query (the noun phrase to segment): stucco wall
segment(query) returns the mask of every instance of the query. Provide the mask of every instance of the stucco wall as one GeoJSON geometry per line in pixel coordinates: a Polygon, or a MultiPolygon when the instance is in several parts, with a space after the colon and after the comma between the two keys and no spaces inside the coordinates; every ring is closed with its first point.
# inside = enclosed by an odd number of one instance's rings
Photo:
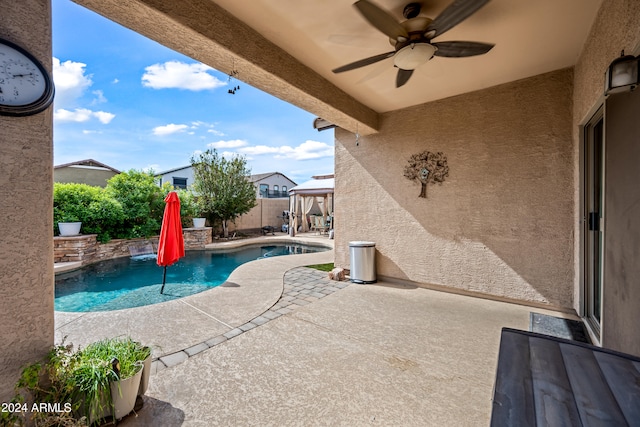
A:
{"type": "Polygon", "coordinates": [[[279,231],[283,223],[281,218],[283,210],[288,210],[289,206],[289,199],[272,199],[260,198],[256,200],[257,205],[250,211],[236,220],[235,224],[229,223],[229,230],[241,230],[258,229],[267,226],[273,226],[279,231]]]}
{"type": "MultiPolygon", "coordinates": [[[[575,68],[574,87],[573,129],[575,170],[574,183],[576,203],[574,211],[574,234],[581,237],[575,239],[576,256],[575,261],[576,275],[574,293],[576,297],[575,308],[578,312],[582,312],[582,285],[580,251],[583,244],[582,233],[582,207],[580,201],[581,182],[580,165],[581,140],[580,129],[604,102],[604,74],[609,64],[624,50],[626,54],[640,54],[640,0],[608,0],[603,3],[575,68]]],[[[611,266],[605,258],[604,269],[604,285],[602,327],[602,345],[622,351],[639,354],[640,333],[637,327],[637,308],[640,304],[640,296],[637,291],[629,293],[624,290],[628,286],[637,286],[638,280],[630,276],[620,278],[620,271],[625,269],[624,265],[611,266]]],[[[607,259],[627,260],[631,269],[637,264],[637,256],[627,251],[634,246],[635,234],[626,232],[629,227],[625,224],[615,224],[605,210],[605,238],[608,239],[607,230],[617,230],[616,238],[620,239],[612,249],[609,244],[607,259]]],[[[612,158],[609,158],[609,173],[615,168],[624,168],[624,162],[611,165],[612,158]]],[[[638,195],[630,192],[621,199],[633,200],[638,195]]],[[[609,118],[605,117],[605,126],[608,138],[610,123],[609,118]]],[[[618,154],[618,160],[623,161],[629,154],[618,154]]],[[[637,144],[637,135],[628,134],[637,144]]],[[[604,145],[609,149],[607,140],[604,145]]],[[[610,199],[606,203],[610,205],[610,199]]]]}
{"type": "Polygon", "coordinates": [[[376,241],[378,275],[567,308],[572,307],[573,275],[573,151],[571,135],[572,70],[567,69],[484,90],[383,115],[379,134],[361,137],[357,146],[354,135],[341,129],[336,129],[336,246],[336,265],[349,268],[348,242],[354,240],[376,241]],[[449,176],[443,184],[428,186],[426,199],[418,198],[421,186],[404,178],[403,171],[409,157],[424,150],[441,151],[448,157],[449,176]]]}
{"type": "Polygon", "coordinates": [[[54,182],[67,183],[82,183],[94,186],[106,187],[108,180],[118,174],[110,170],[94,168],[65,167],[54,169],[54,182]]]}
{"type": "MultiPolygon", "coordinates": [[[[52,108],[44,112],[30,117],[0,117],[0,197],[3,201],[0,211],[0,229],[3,233],[0,242],[0,402],[8,402],[13,393],[13,386],[23,366],[44,355],[54,342],[53,293],[53,276],[52,169],[52,108]]],[[[51,71],[51,40],[50,3],[45,0],[0,0],[0,37],[10,40],[32,52],[51,71]]]]}
{"type": "Polygon", "coordinates": [[[605,190],[604,263],[602,333],[602,344],[607,347],[640,356],[640,289],[640,167],[640,120],[640,91],[612,95],[607,99],[605,121],[606,131],[605,190]]]}
{"type": "Polygon", "coordinates": [[[186,178],[188,187],[192,186],[194,182],[194,175],[192,167],[187,167],[189,168],[182,169],[162,175],[160,178],[161,180],[161,184],[168,182],[173,185],[173,177],[180,178],[186,178]]]}

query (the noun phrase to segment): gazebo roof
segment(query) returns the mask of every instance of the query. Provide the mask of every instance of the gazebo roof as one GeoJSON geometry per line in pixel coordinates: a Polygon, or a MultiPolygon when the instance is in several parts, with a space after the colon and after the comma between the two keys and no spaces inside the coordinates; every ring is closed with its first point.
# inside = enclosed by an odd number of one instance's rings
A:
{"type": "Polygon", "coordinates": [[[330,194],[334,193],[334,178],[328,178],[324,179],[313,179],[305,182],[290,189],[289,192],[290,195],[315,195],[330,194]]]}

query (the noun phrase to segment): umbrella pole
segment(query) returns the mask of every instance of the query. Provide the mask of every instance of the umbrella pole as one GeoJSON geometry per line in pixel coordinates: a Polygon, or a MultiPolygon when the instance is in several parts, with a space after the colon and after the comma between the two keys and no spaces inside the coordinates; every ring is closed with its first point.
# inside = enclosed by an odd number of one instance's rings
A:
{"type": "Polygon", "coordinates": [[[163,280],[162,285],[160,293],[163,294],[164,286],[165,288],[166,276],[166,271],[167,267],[165,266],[164,265],[163,280]]]}

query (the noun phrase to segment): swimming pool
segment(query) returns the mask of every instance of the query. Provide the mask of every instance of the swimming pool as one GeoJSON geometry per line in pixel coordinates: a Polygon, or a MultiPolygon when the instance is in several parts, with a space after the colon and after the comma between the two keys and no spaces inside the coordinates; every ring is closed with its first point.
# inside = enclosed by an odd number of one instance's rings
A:
{"type": "Polygon", "coordinates": [[[235,268],[249,261],[277,256],[325,251],[329,248],[318,247],[296,244],[278,244],[274,245],[251,246],[225,252],[199,251],[190,251],[174,265],[168,267],[164,293],[160,294],[163,272],[163,268],[158,266],[155,258],[147,257],[119,258],[100,262],[86,266],[79,270],[56,275],[55,286],[55,311],[80,312],[106,311],[143,306],[172,300],[201,292],[223,284],[235,268]]]}

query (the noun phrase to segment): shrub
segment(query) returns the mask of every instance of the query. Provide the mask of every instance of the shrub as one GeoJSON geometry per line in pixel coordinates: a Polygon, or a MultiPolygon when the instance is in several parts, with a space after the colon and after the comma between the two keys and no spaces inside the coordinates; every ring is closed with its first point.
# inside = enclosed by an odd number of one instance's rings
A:
{"type": "Polygon", "coordinates": [[[176,191],[180,200],[180,213],[182,225],[185,229],[193,226],[192,218],[201,217],[201,216],[196,197],[190,189],[179,189],[173,190],[169,184],[166,189],[163,185],[163,190],[166,191],[165,198],[169,191],[176,191]]]}
{"type": "Polygon", "coordinates": [[[103,190],[99,195],[97,199],[91,202],[88,208],[89,213],[87,226],[83,228],[85,233],[93,233],[97,234],[97,240],[101,242],[108,242],[112,237],[117,237],[116,232],[125,218],[122,206],[117,200],[108,196],[103,190]]]}
{"type": "Polygon", "coordinates": [[[57,227],[57,222],[87,222],[89,215],[89,205],[98,198],[101,191],[101,187],[94,187],[86,184],[66,183],[54,183],[54,221],[57,227]]]}
{"type": "Polygon", "coordinates": [[[156,184],[153,172],[138,171],[133,169],[115,176],[108,181],[105,191],[110,196],[119,201],[122,206],[124,214],[124,220],[117,232],[117,237],[122,238],[148,237],[159,233],[164,209],[164,200],[162,188],[156,184]]]}
{"type": "Polygon", "coordinates": [[[59,234],[58,222],[83,222],[82,231],[87,234],[97,234],[97,239],[103,243],[114,237],[112,233],[124,219],[124,213],[122,207],[118,201],[108,196],[101,187],[91,186],[86,184],[70,183],[54,183],[54,234],[59,234]]]}

